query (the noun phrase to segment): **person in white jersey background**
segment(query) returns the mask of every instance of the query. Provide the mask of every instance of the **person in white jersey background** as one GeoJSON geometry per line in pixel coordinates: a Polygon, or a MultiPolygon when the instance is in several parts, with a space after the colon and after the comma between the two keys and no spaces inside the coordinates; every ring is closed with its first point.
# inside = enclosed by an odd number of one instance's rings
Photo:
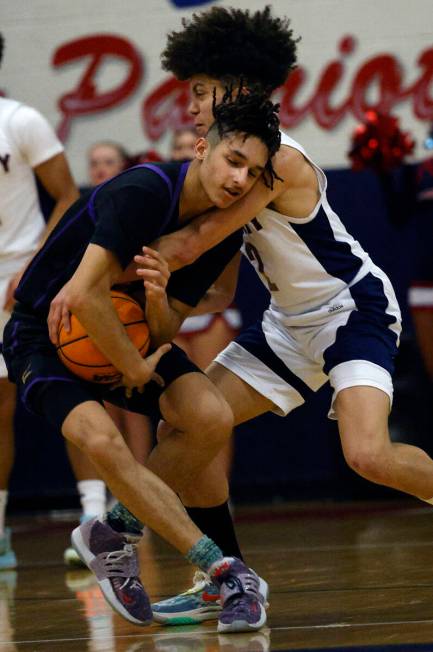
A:
{"type": "MultiPolygon", "coordinates": [[[[78,196],[62,146],[48,122],[37,110],[12,99],[0,97],[0,339],[14,303],[13,293],[29,260],[69,206],[78,196]],[[39,204],[35,175],[56,203],[46,225],[39,204]]],[[[9,382],[3,357],[0,353],[0,569],[15,567],[16,559],[10,544],[10,532],[5,526],[5,512],[8,494],[8,483],[14,459],[14,436],[13,423],[16,398],[15,385],[9,382]]],[[[84,477],[92,477],[87,461],[78,450],[74,452],[71,447],[73,461],[83,464],[84,477]]],[[[0,33],[0,64],[3,56],[4,40],[0,33]]]]}
{"type": "MultiPolygon", "coordinates": [[[[216,359],[206,372],[231,405],[237,425],[269,411],[283,416],[302,404],[329,379],[334,392],[328,416],[337,420],[344,456],[349,466],[366,479],[406,492],[433,504],[433,460],[420,448],[390,441],[388,420],[393,394],[392,376],[401,327],[399,308],[390,281],[348,232],[327,201],[325,174],[293,139],[283,133],[281,147],[273,161],[279,180],[272,189],[257,185],[239,202],[226,210],[213,210],[177,232],[159,240],[158,247],[173,269],[188,264],[236,229],[244,225],[243,251],[270,292],[270,304],[260,321],[240,334],[216,359]]],[[[198,134],[204,134],[211,123],[211,109],[214,95],[218,103],[226,86],[241,81],[246,93],[250,87],[272,91],[283,83],[295,63],[296,42],[287,20],[272,16],[270,7],[254,12],[215,6],[184,21],[182,30],[170,33],[162,58],[163,68],[190,82],[191,96],[190,109],[198,134]]],[[[228,482],[222,470],[208,466],[181,497],[192,519],[222,546],[222,510],[228,498],[228,482]]],[[[210,610],[209,585],[202,577],[193,590],[153,606],[155,618],[161,622],[195,622],[215,617],[215,602],[210,610]]],[[[160,467],[152,469],[175,489],[177,478],[169,476],[160,457],[160,467]]],[[[170,429],[160,428],[160,437],[170,437],[170,429]]],[[[235,167],[241,163],[234,156],[230,162],[235,167]]]]}

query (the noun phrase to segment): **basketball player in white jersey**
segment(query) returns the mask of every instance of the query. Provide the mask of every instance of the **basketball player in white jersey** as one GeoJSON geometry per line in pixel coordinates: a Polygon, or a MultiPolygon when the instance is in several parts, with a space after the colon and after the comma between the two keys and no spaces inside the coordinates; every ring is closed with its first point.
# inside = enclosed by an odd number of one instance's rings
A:
{"type": "MultiPolygon", "coordinates": [[[[260,321],[243,332],[216,359],[207,372],[231,406],[237,424],[269,411],[283,416],[302,404],[329,379],[334,392],[328,417],[337,420],[345,459],[351,468],[368,480],[400,490],[433,504],[433,460],[420,448],[390,441],[388,419],[393,397],[392,373],[400,335],[400,312],[390,281],[352,237],[327,202],[325,175],[296,141],[282,133],[281,147],[273,161],[279,180],[270,188],[258,183],[247,196],[226,210],[213,210],[177,232],[161,239],[158,248],[173,269],[188,264],[236,229],[244,227],[243,251],[270,292],[270,304],[260,321]]],[[[167,46],[162,56],[163,67],[180,79],[189,81],[192,96],[190,108],[198,134],[204,134],[211,123],[212,99],[219,101],[227,84],[241,82],[246,93],[250,87],[273,90],[284,82],[295,62],[296,42],[286,20],[273,17],[269,7],[254,13],[217,6],[183,21],[183,30],[169,34],[167,46]]],[[[181,497],[192,519],[225,550],[236,541],[222,540],[223,524],[227,522],[228,483],[221,469],[208,468],[181,497]]],[[[210,584],[201,576],[193,589],[174,598],[153,605],[155,619],[163,623],[198,622],[215,617],[218,609],[210,584]]],[[[154,456],[150,463],[152,469],[176,490],[176,478],[169,476],[162,457],[154,456]]],[[[233,155],[231,165],[240,166],[240,159],[233,155]]],[[[188,450],[179,464],[188,465],[188,450]]],[[[159,435],[170,437],[168,428],[159,435]]]]}
{"type": "MultiPolygon", "coordinates": [[[[0,97],[0,342],[14,302],[13,295],[23,271],[29,260],[69,206],[78,196],[61,143],[44,117],[35,109],[8,98],[0,97]],[[54,207],[47,225],[40,210],[34,173],[55,202],[54,207]]],[[[9,568],[16,566],[16,559],[10,544],[10,533],[4,524],[8,482],[14,459],[14,444],[13,421],[16,397],[15,386],[7,380],[7,372],[3,357],[0,353],[0,569],[9,568]]],[[[4,42],[0,33],[0,64],[2,59],[4,42]]],[[[83,465],[88,465],[87,459],[78,452],[83,465]]]]}

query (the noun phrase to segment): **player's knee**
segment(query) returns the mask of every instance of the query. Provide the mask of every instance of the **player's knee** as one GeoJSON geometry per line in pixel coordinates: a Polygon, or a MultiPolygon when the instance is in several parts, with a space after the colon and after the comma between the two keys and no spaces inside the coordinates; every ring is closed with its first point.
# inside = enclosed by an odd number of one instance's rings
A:
{"type": "Polygon", "coordinates": [[[207,433],[208,438],[211,436],[215,444],[218,441],[222,446],[229,440],[234,426],[234,420],[233,413],[229,405],[223,398],[216,395],[211,395],[201,406],[197,412],[197,423],[198,429],[207,433]]]}
{"type": "Polygon", "coordinates": [[[112,427],[106,420],[103,425],[95,418],[85,416],[80,418],[79,423],[68,424],[68,422],[64,423],[63,434],[84,453],[89,457],[93,459],[100,459],[108,454],[115,454],[117,442],[121,437],[113,423],[112,427]]]}
{"type": "Polygon", "coordinates": [[[388,478],[387,478],[389,466],[387,462],[387,458],[385,452],[382,448],[369,445],[367,446],[358,445],[344,450],[345,459],[351,469],[363,477],[373,482],[381,484],[387,484],[388,478]]]}
{"type": "Polygon", "coordinates": [[[113,458],[117,456],[117,450],[122,448],[123,440],[119,434],[115,430],[111,431],[104,431],[100,430],[92,433],[92,434],[86,441],[83,448],[83,452],[91,459],[100,462],[108,458],[113,458]]]}
{"type": "Polygon", "coordinates": [[[162,395],[160,402],[161,411],[170,429],[163,426],[158,436],[161,439],[168,434],[172,428],[188,435],[194,445],[199,445],[203,442],[207,445],[215,445],[222,446],[229,440],[234,424],[233,411],[223,397],[216,391],[203,391],[193,403],[187,403],[173,402],[169,396],[162,395]]]}

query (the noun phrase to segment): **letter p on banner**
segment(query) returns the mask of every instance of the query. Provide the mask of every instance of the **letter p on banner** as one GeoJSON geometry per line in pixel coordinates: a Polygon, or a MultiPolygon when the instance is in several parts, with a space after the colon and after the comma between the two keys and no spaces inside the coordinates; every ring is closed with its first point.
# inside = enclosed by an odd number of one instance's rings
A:
{"type": "Polygon", "coordinates": [[[61,45],[54,53],[52,60],[52,65],[57,68],[71,62],[84,58],[88,59],[88,64],[76,87],[59,98],[58,105],[63,115],[62,120],[57,129],[58,136],[63,142],[67,139],[73,118],[82,115],[100,112],[119,104],[133,93],[141,80],[143,73],[143,65],[140,53],[128,40],[112,34],[95,34],[90,36],[79,38],[61,45]],[[96,78],[99,68],[103,66],[105,60],[112,57],[125,60],[128,64],[127,76],[120,85],[102,93],[97,93],[97,83],[96,78]]]}

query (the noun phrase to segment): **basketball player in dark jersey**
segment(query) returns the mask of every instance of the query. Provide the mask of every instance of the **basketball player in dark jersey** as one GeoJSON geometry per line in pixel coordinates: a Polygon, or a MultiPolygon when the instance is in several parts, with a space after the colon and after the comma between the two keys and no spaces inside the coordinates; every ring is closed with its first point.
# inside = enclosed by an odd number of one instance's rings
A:
{"type": "MultiPolygon", "coordinates": [[[[151,269],[145,281],[146,314],[155,350],[144,360],[128,339],[110,300],[110,288],[130,278],[125,272],[142,245],[174,229],[212,206],[227,207],[250,191],[255,182],[273,183],[274,175],[271,158],[280,145],[279,125],[273,104],[254,94],[224,102],[215,109],[215,124],[206,138],[198,139],[195,160],[191,163],[145,164],[126,171],[96,189],[89,197],[79,199],[65,214],[41,250],[30,263],[16,291],[17,306],[6,328],[3,343],[10,379],[16,383],[25,406],[42,415],[87,454],[114,495],[139,518],[200,567],[211,572],[221,586],[221,598],[226,606],[220,618],[219,631],[260,628],[266,619],[259,577],[238,560],[224,559],[220,549],[195,526],[184,511],[176,495],[159,478],[136,462],[101,403],[103,399],[141,413],[156,412],[193,442],[192,450],[205,444],[211,459],[229,437],[232,425],[232,412],[218,391],[178,347],[168,344],[184,319],[235,256],[241,241],[237,232],[188,267],[169,276],[164,260],[155,252],[148,250],[151,269]],[[122,374],[122,387],[112,390],[78,379],[61,364],[49,336],[46,320],[51,300],[62,289],[68,305],[100,349],[122,374]],[[242,165],[234,167],[229,162],[233,156],[241,157],[242,165]]],[[[106,598],[119,613],[135,624],[147,624],[151,618],[150,604],[138,577],[133,544],[134,531],[117,531],[115,514],[111,521],[92,519],[73,532],[73,543],[88,566],[94,570],[106,598]]]]}

